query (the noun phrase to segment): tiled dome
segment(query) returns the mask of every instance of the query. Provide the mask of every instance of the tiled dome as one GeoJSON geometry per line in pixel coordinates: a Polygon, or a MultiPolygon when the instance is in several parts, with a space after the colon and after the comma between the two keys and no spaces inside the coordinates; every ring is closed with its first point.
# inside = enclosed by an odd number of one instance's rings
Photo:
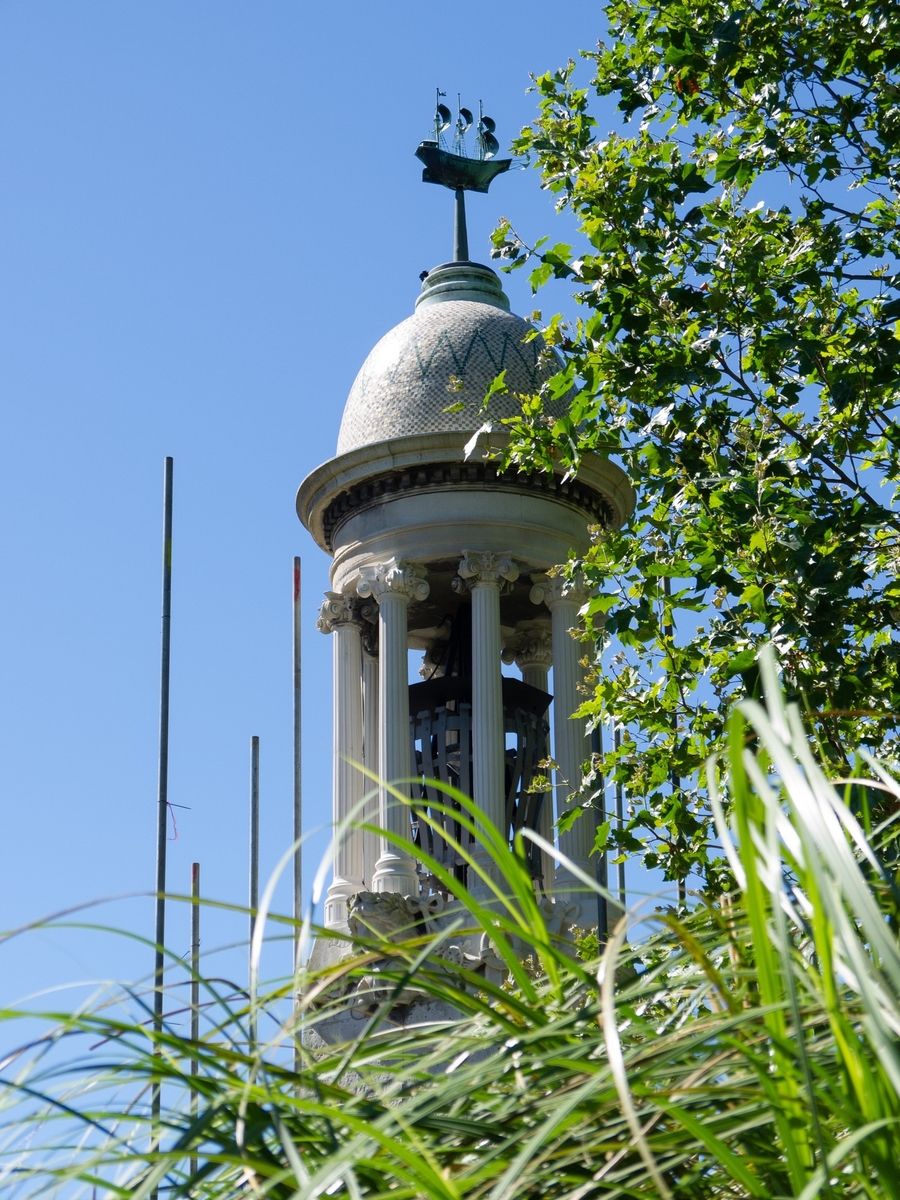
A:
{"type": "Polygon", "coordinates": [[[493,397],[488,415],[495,419],[517,415],[521,408],[514,393],[532,394],[559,369],[554,361],[538,363],[542,340],[523,341],[532,328],[526,321],[506,311],[506,299],[493,272],[473,264],[454,264],[454,268],[438,268],[428,276],[416,313],[386,334],[369,354],[352,387],[344,411],[337,449],[338,454],[405,435],[443,431],[474,431],[482,424],[481,404],[493,379],[504,369],[509,393],[493,397]],[[461,401],[464,407],[456,412],[445,411],[461,401]],[[466,299],[452,298],[465,293],[466,299]]]}

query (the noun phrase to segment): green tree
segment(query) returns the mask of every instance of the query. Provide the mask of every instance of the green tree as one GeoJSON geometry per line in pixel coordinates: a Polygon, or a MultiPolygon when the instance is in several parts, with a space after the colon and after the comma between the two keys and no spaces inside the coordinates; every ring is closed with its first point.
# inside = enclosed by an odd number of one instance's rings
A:
{"type": "Polygon", "coordinates": [[[540,168],[544,187],[576,217],[581,247],[527,245],[506,221],[494,233],[494,252],[511,269],[529,264],[535,291],[555,276],[573,283],[584,315],[569,323],[555,316],[543,334],[563,355],[565,368],[549,388],[557,396],[578,384],[565,420],[545,419],[540,396],[528,399],[512,428],[511,458],[532,470],[573,463],[588,449],[619,456],[639,491],[638,511],[627,529],[601,535],[581,567],[601,589],[587,616],[594,638],[609,640],[608,660],[584,711],[613,718],[624,730],[621,748],[606,755],[606,771],[627,787],[632,814],[618,846],[678,879],[699,870],[714,887],[723,863],[711,840],[703,763],[721,745],[728,703],[758,688],[756,649],[771,639],[784,665],[786,681],[833,771],[847,771],[844,746],[877,744],[890,753],[898,728],[899,518],[896,502],[900,447],[897,413],[900,358],[900,9],[890,0],[757,0],[733,7],[721,0],[614,0],[606,6],[609,43],[582,54],[596,70],[589,87],[576,86],[575,64],[536,79],[541,116],[514,144],[540,168]],[[603,135],[589,109],[616,100],[620,127],[603,135]]]}

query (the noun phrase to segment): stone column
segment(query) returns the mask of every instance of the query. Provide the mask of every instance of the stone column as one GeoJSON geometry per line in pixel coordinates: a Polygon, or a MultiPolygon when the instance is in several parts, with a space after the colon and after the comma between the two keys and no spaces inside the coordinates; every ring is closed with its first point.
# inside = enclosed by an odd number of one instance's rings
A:
{"type": "MultiPolygon", "coordinates": [[[[379,803],[377,779],[381,777],[378,751],[379,729],[379,671],[377,637],[377,625],[378,609],[376,603],[363,604],[362,614],[366,620],[370,621],[369,609],[375,610],[370,614],[375,623],[368,623],[363,632],[362,682],[363,692],[363,764],[376,778],[367,775],[365,783],[366,791],[372,794],[364,809],[364,821],[375,826],[379,825],[379,803]]],[[[372,890],[372,882],[380,850],[380,837],[367,831],[363,835],[363,878],[367,889],[372,890]]]]}
{"type": "MultiPolygon", "coordinates": [[[[430,594],[423,568],[396,560],[363,566],[357,590],[361,596],[373,598],[379,605],[378,635],[379,657],[378,700],[379,710],[379,773],[386,783],[393,783],[410,775],[407,610],[410,600],[423,600],[430,594]]],[[[386,838],[381,838],[381,851],[371,882],[372,891],[418,896],[418,878],[414,859],[386,838]]],[[[411,833],[408,808],[382,785],[379,797],[379,822],[382,829],[409,839],[411,833]]]]}
{"type": "MultiPolygon", "coordinates": [[[[545,619],[519,623],[514,640],[503,653],[504,661],[517,664],[524,682],[545,692],[549,692],[548,681],[549,670],[552,663],[552,636],[545,619]]],[[[538,832],[549,844],[555,844],[555,819],[552,788],[545,797],[542,805],[538,832]]],[[[553,893],[555,862],[552,855],[542,851],[541,857],[544,892],[553,893]]]]}
{"type": "MultiPolygon", "coordinates": [[[[361,631],[358,600],[337,593],[327,592],[317,624],[319,631],[333,634],[333,822],[336,830],[349,816],[356,821],[364,819],[361,804],[365,791],[365,779],[358,767],[363,760],[361,631]]],[[[330,928],[343,928],[347,922],[347,899],[363,889],[363,833],[351,827],[340,836],[335,847],[334,874],[325,903],[325,925],[330,928]]]]}
{"type": "Polygon", "coordinates": [[[500,611],[499,600],[502,580],[513,582],[518,576],[518,568],[508,554],[465,551],[459,567],[459,575],[469,583],[472,600],[472,670],[473,798],[484,816],[502,832],[506,830],[505,797],[505,740],[502,697],[500,611]]]}
{"type": "MultiPolygon", "coordinates": [[[[589,754],[584,720],[570,718],[583,701],[578,689],[583,676],[580,660],[582,653],[580,644],[571,634],[579,626],[579,610],[587,597],[584,588],[561,577],[536,576],[530,599],[537,604],[546,603],[551,612],[554,683],[553,723],[554,739],[554,757],[558,765],[556,785],[556,809],[561,815],[573,798],[576,803],[582,780],[582,767],[589,754]]],[[[594,843],[594,824],[588,817],[581,817],[559,837],[559,850],[587,874],[593,876],[590,854],[594,843]]],[[[593,906],[586,900],[585,887],[564,865],[556,873],[554,892],[557,897],[578,904],[582,912],[590,914],[593,906]]]]}

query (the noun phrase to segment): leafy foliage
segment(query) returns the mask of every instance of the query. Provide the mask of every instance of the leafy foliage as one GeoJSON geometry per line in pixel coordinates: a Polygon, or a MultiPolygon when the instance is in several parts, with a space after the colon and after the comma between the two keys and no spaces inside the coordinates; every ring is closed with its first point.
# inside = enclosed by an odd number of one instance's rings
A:
{"type": "Polygon", "coordinates": [[[623,727],[621,747],[606,754],[605,770],[629,791],[629,827],[610,836],[674,879],[699,871],[714,889],[722,885],[724,862],[710,846],[711,815],[699,771],[709,752],[721,748],[729,702],[758,688],[757,648],[771,639],[825,760],[842,771],[846,745],[877,745],[892,754],[900,711],[898,539],[900,316],[900,30],[895,4],[882,0],[753,0],[734,8],[721,0],[613,0],[606,7],[610,42],[585,55],[596,72],[589,88],[577,86],[574,64],[536,79],[541,115],[514,146],[538,165],[546,188],[576,217],[581,245],[527,246],[506,221],[494,233],[494,252],[512,268],[529,264],[535,290],[552,278],[568,280],[585,314],[573,323],[554,317],[543,335],[566,359],[551,394],[580,385],[565,420],[546,420],[541,397],[525,398],[521,417],[510,423],[510,457],[531,470],[576,463],[585,450],[618,455],[639,492],[638,511],[627,529],[602,535],[580,569],[602,589],[586,614],[595,639],[612,649],[587,712],[623,727]],[[613,98],[624,123],[602,136],[591,107],[613,98]]]}

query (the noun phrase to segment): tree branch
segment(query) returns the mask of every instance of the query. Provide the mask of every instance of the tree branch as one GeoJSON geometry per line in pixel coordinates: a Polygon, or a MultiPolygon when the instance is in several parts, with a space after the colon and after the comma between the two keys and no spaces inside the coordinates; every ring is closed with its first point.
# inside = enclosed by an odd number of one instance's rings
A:
{"type": "MultiPolygon", "coordinates": [[[[900,530],[900,519],[879,503],[831,458],[820,451],[803,435],[786,423],[772,407],[767,409],[772,420],[810,456],[828,467],[846,487],[863,499],[881,514],[887,523],[900,530]]],[[[728,364],[725,360],[717,356],[716,360],[722,369],[741,389],[747,398],[755,404],[759,403],[758,399],[746,383],[728,364]]]]}

